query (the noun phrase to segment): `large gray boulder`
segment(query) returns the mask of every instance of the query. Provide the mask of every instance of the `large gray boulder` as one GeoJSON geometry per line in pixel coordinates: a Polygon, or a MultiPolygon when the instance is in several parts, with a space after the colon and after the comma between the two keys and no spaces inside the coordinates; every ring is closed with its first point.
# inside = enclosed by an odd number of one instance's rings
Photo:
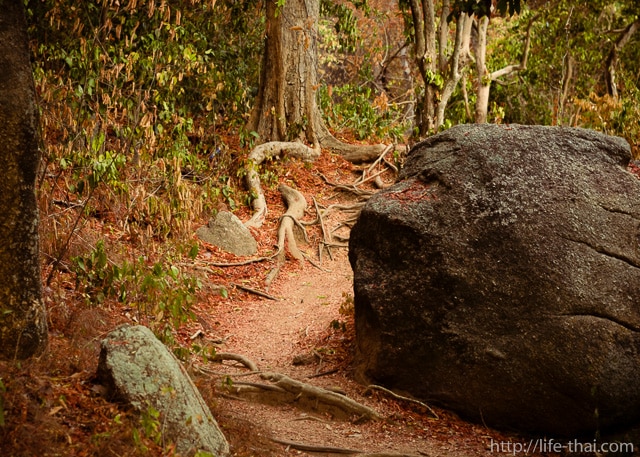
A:
{"type": "Polygon", "coordinates": [[[223,457],[229,455],[229,446],[201,395],[175,356],[145,327],[124,325],[109,333],[102,342],[98,370],[98,377],[106,386],[114,397],[124,400],[140,411],[146,411],[150,406],[159,412],[163,432],[168,441],[175,443],[177,454],[185,456],[193,455],[198,451],[208,452],[218,457],[223,457]]]}
{"type": "Polygon", "coordinates": [[[491,425],[570,436],[640,422],[640,181],[626,170],[631,151],[625,140],[582,129],[532,126],[466,125],[452,128],[414,146],[396,184],[369,199],[352,231],[349,256],[354,273],[358,373],[363,377],[412,394],[491,425]]]}

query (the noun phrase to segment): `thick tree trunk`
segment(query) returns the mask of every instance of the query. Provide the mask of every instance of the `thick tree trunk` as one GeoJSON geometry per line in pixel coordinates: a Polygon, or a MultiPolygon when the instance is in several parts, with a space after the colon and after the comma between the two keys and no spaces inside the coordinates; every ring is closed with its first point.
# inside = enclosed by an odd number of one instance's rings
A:
{"type": "Polygon", "coordinates": [[[266,46],[264,54],[259,93],[248,125],[249,129],[259,133],[261,142],[305,140],[312,144],[318,142],[314,130],[319,114],[316,102],[317,78],[317,31],[319,12],[319,0],[287,0],[283,6],[278,7],[275,1],[266,1],[266,46]]]}
{"type": "Polygon", "coordinates": [[[318,60],[317,47],[319,8],[319,0],[287,0],[283,6],[278,7],[275,0],[271,0],[266,3],[266,41],[259,92],[247,128],[258,133],[261,142],[282,141],[301,141],[312,145],[316,150],[321,146],[344,156],[349,160],[356,162],[374,159],[384,150],[385,145],[376,145],[366,146],[346,144],[336,139],[328,130],[322,120],[316,99],[316,92],[319,86],[317,75],[318,60]]]}
{"type": "Polygon", "coordinates": [[[42,287],[39,264],[38,227],[38,215],[35,191],[35,182],[39,157],[38,123],[34,84],[30,64],[23,1],[8,1],[3,3],[3,10],[0,16],[0,172],[1,176],[0,183],[0,359],[23,359],[39,353],[45,348],[47,340],[47,319],[42,297],[42,287]]]}

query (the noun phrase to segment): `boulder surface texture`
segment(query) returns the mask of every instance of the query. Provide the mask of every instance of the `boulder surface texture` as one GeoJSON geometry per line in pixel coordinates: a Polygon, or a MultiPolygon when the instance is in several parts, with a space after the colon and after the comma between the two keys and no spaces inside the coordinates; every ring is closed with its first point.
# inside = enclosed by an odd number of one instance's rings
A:
{"type": "Polygon", "coordinates": [[[111,332],[102,342],[98,371],[98,378],[104,382],[114,396],[129,403],[137,409],[144,412],[152,407],[160,413],[159,419],[166,440],[175,443],[177,453],[184,456],[193,455],[198,451],[205,451],[217,457],[228,456],[229,446],[201,395],[180,363],[154,335],[148,328],[141,326],[132,326],[124,325],[111,332]]]}
{"type": "Polygon", "coordinates": [[[397,183],[370,198],[351,234],[349,258],[353,268],[358,372],[360,376],[449,408],[465,416],[493,426],[571,436],[640,422],[640,180],[626,170],[631,152],[625,140],[582,129],[556,127],[488,125],[461,125],[424,140],[411,150],[397,183]]]}

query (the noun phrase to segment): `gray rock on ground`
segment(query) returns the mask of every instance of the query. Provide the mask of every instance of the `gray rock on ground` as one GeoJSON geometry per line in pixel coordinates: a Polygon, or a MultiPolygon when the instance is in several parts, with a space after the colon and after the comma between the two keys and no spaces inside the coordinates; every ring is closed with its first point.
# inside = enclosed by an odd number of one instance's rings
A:
{"type": "Polygon", "coordinates": [[[630,146],[622,139],[582,129],[537,126],[465,125],[449,129],[414,146],[396,184],[370,198],[351,234],[349,256],[353,268],[358,372],[360,376],[455,410],[463,416],[494,426],[569,436],[640,423],[640,181],[626,170],[630,157],[630,146]]]}
{"type": "Polygon", "coordinates": [[[159,412],[165,437],[176,445],[176,451],[183,456],[193,455],[197,451],[206,451],[218,457],[223,457],[229,455],[229,446],[201,395],[178,360],[146,327],[124,325],[109,333],[102,343],[97,377],[106,384],[112,395],[129,403],[140,411],[145,411],[151,406],[159,412]]]}
{"type": "Polygon", "coordinates": [[[233,214],[227,211],[220,211],[216,216],[210,220],[207,226],[200,227],[195,233],[201,240],[214,245],[225,251],[238,256],[253,256],[257,251],[257,243],[247,227],[233,214]]]}

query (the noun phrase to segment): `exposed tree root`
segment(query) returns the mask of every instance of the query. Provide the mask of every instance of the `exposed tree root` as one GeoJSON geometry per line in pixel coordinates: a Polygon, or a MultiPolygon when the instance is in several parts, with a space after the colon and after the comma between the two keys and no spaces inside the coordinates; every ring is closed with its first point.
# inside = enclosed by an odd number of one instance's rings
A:
{"type": "Polygon", "coordinates": [[[246,177],[246,183],[249,191],[254,193],[256,197],[252,202],[254,213],[250,220],[246,221],[244,226],[258,228],[262,226],[267,213],[267,209],[266,200],[261,185],[257,168],[265,159],[269,159],[285,155],[301,159],[310,162],[319,157],[320,153],[319,148],[312,148],[299,142],[269,142],[257,146],[250,152],[248,159],[250,163],[248,169],[246,177]]]}
{"type": "Polygon", "coordinates": [[[273,442],[287,446],[287,448],[309,452],[325,453],[342,454],[361,454],[363,451],[336,447],[326,446],[320,446],[312,445],[296,442],[271,438],[273,442]]]}
{"type": "Polygon", "coordinates": [[[287,391],[296,395],[297,399],[302,397],[339,408],[348,414],[358,416],[359,419],[372,420],[380,419],[381,417],[375,410],[345,396],[307,383],[301,382],[279,373],[264,373],[260,376],[264,379],[268,380],[287,391]]]}
{"type": "Polygon", "coordinates": [[[303,260],[304,258],[297,245],[293,230],[296,225],[300,225],[298,221],[303,218],[307,205],[305,197],[298,191],[282,183],[277,189],[280,191],[287,206],[287,210],[281,218],[278,233],[278,251],[283,257],[285,241],[290,253],[296,260],[303,260]]]}
{"type": "Polygon", "coordinates": [[[359,189],[355,184],[343,184],[331,182],[327,177],[320,173],[319,172],[319,176],[328,184],[336,189],[341,190],[355,194],[357,196],[363,197],[368,197],[374,194],[376,192],[359,189]]]}
{"type": "Polygon", "coordinates": [[[324,125],[317,127],[319,143],[322,147],[342,156],[348,161],[354,164],[372,161],[382,153],[388,146],[384,144],[368,145],[355,145],[342,142],[333,136],[324,125]]]}
{"type": "MultiPolygon", "coordinates": [[[[233,382],[227,388],[234,394],[239,395],[248,394],[257,395],[259,399],[267,394],[283,394],[269,398],[277,403],[293,402],[299,405],[308,405],[315,409],[325,409],[341,413],[343,417],[351,418],[355,417],[359,420],[376,420],[382,418],[375,410],[341,394],[300,381],[279,373],[269,372],[259,374],[263,380],[271,382],[270,384],[241,382],[233,382]]],[[[254,373],[260,373],[257,364],[243,355],[232,353],[217,353],[212,360],[233,360],[239,362],[254,373]]]]}
{"type": "Polygon", "coordinates": [[[253,372],[259,372],[257,365],[250,359],[244,356],[239,354],[222,352],[219,352],[211,359],[216,361],[231,360],[236,361],[240,363],[253,372]]]}

